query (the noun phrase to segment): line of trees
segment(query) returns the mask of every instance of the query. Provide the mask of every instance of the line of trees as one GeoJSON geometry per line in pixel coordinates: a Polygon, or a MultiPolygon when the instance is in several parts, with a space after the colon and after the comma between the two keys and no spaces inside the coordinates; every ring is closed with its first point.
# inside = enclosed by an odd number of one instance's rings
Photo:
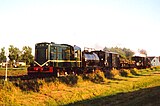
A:
{"type": "MultiPolygon", "coordinates": [[[[106,47],[102,50],[111,52],[115,52],[119,54],[120,54],[120,55],[123,59],[127,59],[131,60],[131,58],[135,53],[131,50],[127,48],[125,48],[113,47],[109,48],[106,47]]],[[[143,54],[147,56],[147,51],[143,49],[138,49],[139,54],[143,54]]]]}
{"type": "Polygon", "coordinates": [[[122,58],[131,60],[131,58],[135,53],[131,50],[127,48],[125,48],[113,47],[109,48],[106,47],[102,50],[106,51],[119,53],[122,58]]]}
{"type": "MultiPolygon", "coordinates": [[[[15,47],[12,45],[10,45],[8,49],[9,53],[8,54],[9,61],[11,65],[12,64],[15,62],[23,61],[24,62],[28,65],[34,61],[34,56],[32,54],[32,48],[28,46],[24,46],[21,51],[19,48],[15,47]]],[[[1,47],[0,56],[0,63],[4,62],[5,60],[6,62],[6,58],[5,47],[3,47],[2,49],[1,47]]]]}

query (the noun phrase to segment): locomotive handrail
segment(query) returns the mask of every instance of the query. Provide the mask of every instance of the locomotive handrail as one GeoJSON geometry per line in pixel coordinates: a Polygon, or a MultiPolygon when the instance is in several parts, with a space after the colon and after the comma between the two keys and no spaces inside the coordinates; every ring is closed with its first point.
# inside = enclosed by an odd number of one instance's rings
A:
{"type": "Polygon", "coordinates": [[[34,61],[34,64],[35,62],[38,66],[42,67],[38,62],[34,61]]]}
{"type": "Polygon", "coordinates": [[[35,61],[34,61],[38,66],[42,67],[49,62],[51,61],[49,60],[44,63],[42,65],[35,61]]]}
{"type": "Polygon", "coordinates": [[[49,60],[52,62],[80,62],[82,61],[70,60],[49,60]]]}
{"type": "Polygon", "coordinates": [[[34,61],[38,66],[42,67],[49,62],[80,62],[82,61],[70,60],[49,60],[44,63],[42,65],[35,61],[34,61]]]}
{"type": "Polygon", "coordinates": [[[49,62],[51,61],[49,60],[47,61],[41,65],[42,67],[49,62]]]}

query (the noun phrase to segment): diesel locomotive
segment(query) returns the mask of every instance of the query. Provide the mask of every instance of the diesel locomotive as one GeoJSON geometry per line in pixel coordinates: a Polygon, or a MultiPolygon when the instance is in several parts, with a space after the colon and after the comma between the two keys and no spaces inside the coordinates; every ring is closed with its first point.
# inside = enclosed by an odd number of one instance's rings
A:
{"type": "Polygon", "coordinates": [[[37,74],[39,73],[54,74],[54,75],[61,74],[71,73],[72,71],[80,68],[82,64],[81,61],[82,61],[81,54],[81,48],[77,46],[73,46],[66,44],[56,44],[52,42],[50,43],[44,42],[42,43],[37,43],[35,46],[35,60],[33,64],[29,67],[28,68],[28,75],[37,74]]]}
{"type": "Polygon", "coordinates": [[[108,52],[100,50],[83,50],[82,52],[81,48],[75,45],[73,46],[66,44],[57,44],[53,42],[50,43],[46,42],[41,42],[43,43],[39,43],[35,44],[35,59],[34,63],[30,65],[27,70],[28,74],[29,75],[46,74],[57,76],[71,74],[76,74],[92,72],[97,69],[104,70],[102,71],[110,70],[114,68],[118,69],[123,68],[133,68],[139,65],[138,63],[141,62],[141,64],[139,67],[139,68],[143,67],[143,68],[147,67],[147,64],[145,63],[149,62],[146,58],[136,57],[131,58],[135,61],[130,62],[122,61],[119,54],[114,52],[108,52]]]}

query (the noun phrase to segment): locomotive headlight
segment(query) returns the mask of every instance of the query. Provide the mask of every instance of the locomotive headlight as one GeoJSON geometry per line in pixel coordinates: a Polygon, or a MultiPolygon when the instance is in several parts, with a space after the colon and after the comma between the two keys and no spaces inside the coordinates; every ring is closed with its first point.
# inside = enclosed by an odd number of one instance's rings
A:
{"type": "Polygon", "coordinates": [[[48,66],[48,63],[46,63],[46,66],[48,66]]]}

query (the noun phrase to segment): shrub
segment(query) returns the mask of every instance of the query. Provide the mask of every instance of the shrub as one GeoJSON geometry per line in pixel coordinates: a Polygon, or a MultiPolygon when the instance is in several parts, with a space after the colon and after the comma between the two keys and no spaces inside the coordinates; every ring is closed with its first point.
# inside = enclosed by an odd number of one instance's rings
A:
{"type": "Polygon", "coordinates": [[[160,66],[154,66],[156,67],[151,67],[151,70],[155,71],[159,71],[160,70],[160,66]]]}
{"type": "Polygon", "coordinates": [[[73,85],[77,84],[78,78],[78,77],[74,75],[71,75],[62,77],[59,78],[60,82],[64,83],[68,85],[73,85]]]}
{"type": "Polygon", "coordinates": [[[43,85],[42,81],[38,81],[34,79],[35,80],[31,79],[33,80],[23,80],[17,81],[13,84],[16,84],[14,85],[18,87],[23,91],[29,91],[38,92],[41,90],[38,88],[41,88],[39,87],[43,85]]]}
{"type": "Polygon", "coordinates": [[[111,69],[113,70],[109,71],[109,77],[111,78],[115,78],[115,77],[120,75],[119,70],[115,69],[111,69]]]}
{"type": "Polygon", "coordinates": [[[134,75],[139,75],[139,70],[135,68],[133,69],[131,69],[130,72],[134,75]]]}
{"type": "Polygon", "coordinates": [[[89,80],[95,83],[105,82],[106,80],[104,73],[99,70],[97,70],[93,73],[86,74],[82,76],[84,80],[89,80]]]}
{"type": "Polygon", "coordinates": [[[122,76],[127,77],[132,75],[130,71],[131,70],[125,69],[124,69],[120,70],[121,77],[122,76]]]}

